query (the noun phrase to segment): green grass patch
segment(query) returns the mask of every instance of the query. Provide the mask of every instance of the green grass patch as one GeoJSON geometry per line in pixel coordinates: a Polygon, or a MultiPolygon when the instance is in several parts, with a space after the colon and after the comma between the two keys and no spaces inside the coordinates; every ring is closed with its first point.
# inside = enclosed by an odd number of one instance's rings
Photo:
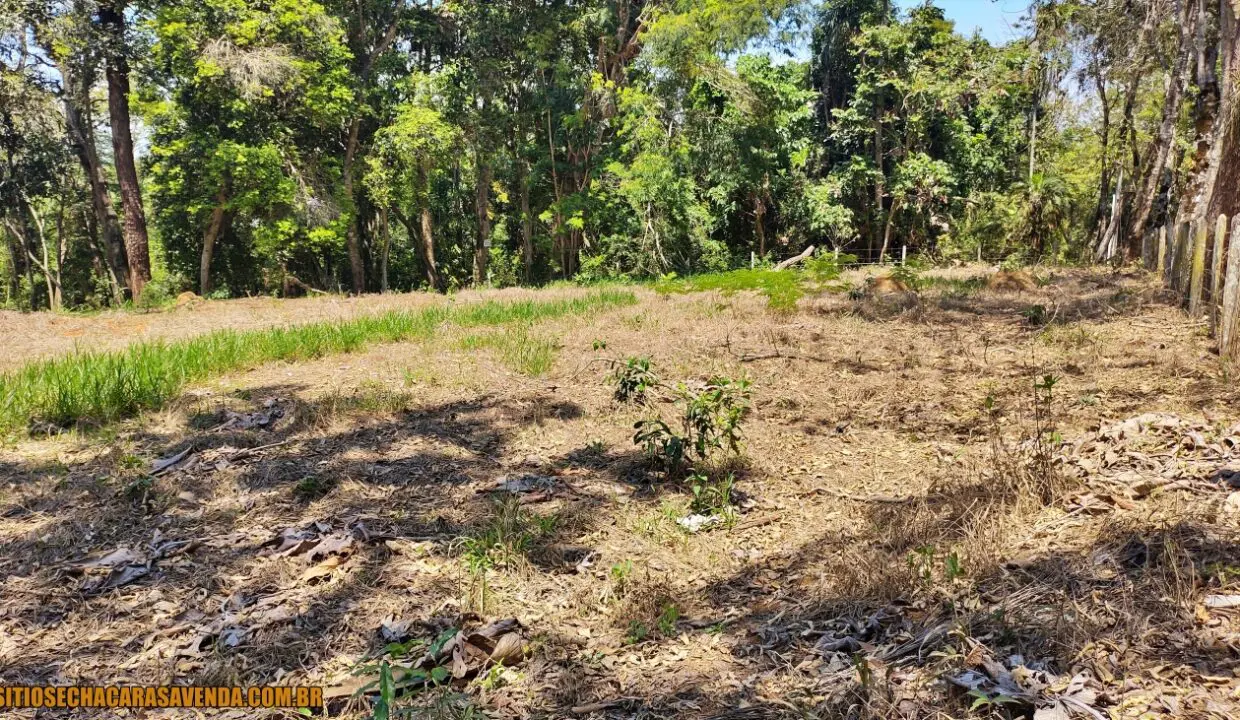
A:
{"type": "MultiPolygon", "coordinates": [[[[102,424],[160,407],[179,394],[189,383],[273,361],[298,361],[360,350],[371,344],[430,339],[447,324],[470,328],[514,324],[527,326],[544,319],[575,315],[588,315],[604,309],[635,304],[638,298],[628,290],[606,289],[574,298],[550,300],[490,301],[457,305],[447,304],[415,311],[395,311],[348,320],[251,331],[216,331],[183,341],[139,343],[120,351],[79,353],[36,362],[0,377],[0,430],[12,431],[40,422],[64,428],[82,422],[102,424]]],[[[529,351],[528,367],[539,368],[538,352],[529,351]]]]}
{"type": "Polygon", "coordinates": [[[856,257],[844,254],[837,257],[832,254],[824,253],[805,260],[802,267],[779,271],[767,268],[740,269],[722,273],[712,273],[683,277],[669,276],[654,282],[654,290],[662,294],[713,291],[719,291],[726,296],[741,291],[755,291],[767,297],[769,308],[785,312],[795,311],[797,303],[806,293],[835,289],[830,283],[838,278],[845,264],[856,262],[856,257]]]}
{"type": "Polygon", "coordinates": [[[661,294],[712,291],[719,291],[726,295],[741,291],[755,291],[767,297],[769,306],[774,310],[794,310],[797,302],[805,293],[804,281],[801,273],[794,271],[778,271],[763,269],[742,269],[728,272],[696,275],[683,278],[663,279],[655,283],[655,290],[661,294]]]}
{"type": "Polygon", "coordinates": [[[462,347],[468,350],[489,349],[496,353],[500,361],[508,368],[516,372],[532,377],[542,376],[551,369],[561,346],[554,340],[531,333],[531,326],[527,323],[518,323],[502,330],[486,334],[475,334],[464,337],[461,342],[462,347]]]}
{"type": "Polygon", "coordinates": [[[933,288],[940,289],[945,296],[960,299],[970,297],[986,287],[988,277],[983,275],[964,278],[953,278],[925,275],[919,278],[923,288],[933,288]]]}

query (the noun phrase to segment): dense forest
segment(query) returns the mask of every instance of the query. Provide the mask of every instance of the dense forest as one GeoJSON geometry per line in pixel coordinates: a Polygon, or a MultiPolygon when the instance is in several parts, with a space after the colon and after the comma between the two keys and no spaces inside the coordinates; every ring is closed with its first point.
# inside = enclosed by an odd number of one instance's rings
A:
{"type": "Polygon", "coordinates": [[[157,302],[186,289],[211,297],[338,291],[364,292],[646,277],[714,271],[789,258],[811,245],[873,262],[898,256],[898,248],[935,260],[1038,261],[1138,260],[1144,238],[1176,217],[1237,210],[1233,81],[1237,16],[1229,0],[1039,0],[1031,4],[1014,40],[1001,46],[961,34],[932,2],[901,8],[886,0],[362,0],[0,0],[0,211],[2,303],[32,309],[157,302]]]}

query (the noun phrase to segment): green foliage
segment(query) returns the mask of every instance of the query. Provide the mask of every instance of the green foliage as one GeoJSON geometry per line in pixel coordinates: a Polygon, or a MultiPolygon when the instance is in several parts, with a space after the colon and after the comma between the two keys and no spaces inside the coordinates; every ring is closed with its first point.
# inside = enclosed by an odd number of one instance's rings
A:
{"type": "Polygon", "coordinates": [[[922,289],[926,284],[920,264],[915,261],[909,261],[893,267],[890,273],[890,277],[894,280],[901,283],[911,290],[916,291],[922,289]]]}
{"type": "Polygon", "coordinates": [[[149,61],[162,86],[146,88],[144,111],[153,130],[147,176],[154,216],[172,270],[197,278],[204,234],[217,210],[224,213],[212,268],[236,294],[258,286],[290,264],[311,259],[339,259],[344,247],[342,226],[333,215],[336,204],[330,186],[339,176],[316,155],[349,114],[349,52],[342,28],[320,3],[277,0],[271,3],[238,5],[227,0],[209,0],[199,3],[160,6],[148,25],[153,35],[149,61]]]}
{"type": "Polygon", "coordinates": [[[630,357],[625,360],[623,364],[613,363],[614,370],[609,379],[616,385],[614,396],[616,400],[626,403],[634,402],[639,403],[645,403],[647,392],[659,385],[659,379],[651,370],[651,361],[649,357],[630,357]]]}
{"type": "Polygon", "coordinates": [[[661,609],[657,621],[657,626],[661,634],[667,637],[675,636],[676,624],[680,617],[680,609],[673,603],[665,603],[661,609]]]}
{"type": "MultiPolygon", "coordinates": [[[[470,0],[430,4],[283,0],[175,3],[159,0],[127,6],[125,36],[133,39],[132,107],[147,129],[141,179],[157,257],[195,288],[209,238],[213,238],[206,279],[221,297],[342,289],[360,280],[358,291],[540,283],[557,278],[587,283],[678,275],[691,287],[764,292],[775,309],[791,310],[808,285],[835,276],[821,259],[799,274],[730,270],[792,256],[809,246],[852,252],[870,262],[903,246],[940,259],[1081,257],[1106,217],[1120,169],[1129,179],[1144,171],[1141,148],[1157,138],[1169,42],[1151,42],[1141,57],[1125,61],[1144,11],[1078,2],[1047,3],[1027,25],[1037,42],[1021,37],[1001,46],[960,34],[935,4],[827,0],[810,7],[788,0],[653,0],[630,7],[605,0],[527,4],[470,0]],[[810,25],[809,62],[775,60],[774,52],[810,25]],[[1069,82],[1104,83],[1099,94],[1066,90],[1069,82]]],[[[102,306],[124,301],[99,242],[106,224],[91,200],[63,103],[78,103],[95,148],[93,107],[84,102],[100,75],[98,23],[89,3],[17,3],[1,33],[6,48],[0,85],[0,227],[12,253],[0,253],[6,307],[102,306]]],[[[1183,171],[1196,171],[1190,104],[1185,101],[1175,148],[1183,171]]],[[[1176,19],[1166,12],[1152,37],[1174,38],[1176,19]]],[[[154,286],[151,307],[169,297],[154,286]]],[[[1209,87],[1187,93],[1208,100],[1209,87]]]]}
{"type": "Polygon", "coordinates": [[[616,397],[625,401],[636,398],[646,398],[648,393],[656,389],[668,394],[679,414],[675,428],[661,417],[646,418],[634,424],[633,444],[642,447],[647,457],[671,478],[678,479],[688,470],[710,461],[720,454],[740,454],[741,424],[749,407],[750,381],[718,377],[712,378],[699,388],[692,388],[682,383],[673,389],[661,384],[651,371],[649,360],[633,358],[609,378],[616,386],[616,397]]]}
{"type": "Polygon", "coordinates": [[[736,515],[736,510],[733,504],[733,490],[735,483],[735,477],[732,473],[728,473],[716,480],[707,475],[700,473],[695,473],[687,479],[693,498],[690,508],[692,512],[709,516],[714,515],[719,515],[730,521],[736,515]]]}
{"type": "Polygon", "coordinates": [[[714,377],[709,380],[703,389],[694,391],[682,386],[679,393],[683,406],[684,422],[693,450],[693,456],[700,460],[705,460],[718,450],[725,450],[735,454],[740,452],[740,423],[749,408],[749,380],[737,380],[721,377],[714,377]]]}
{"type": "Polygon", "coordinates": [[[841,254],[820,250],[814,255],[806,259],[803,263],[806,275],[817,283],[823,283],[837,279],[846,265],[857,262],[856,256],[848,254],[841,254]]]}
{"type": "Polygon", "coordinates": [[[925,583],[941,582],[949,584],[966,575],[962,559],[955,549],[945,553],[941,552],[933,545],[926,545],[917,548],[907,556],[907,564],[918,576],[925,583]]]}
{"type": "Polygon", "coordinates": [[[530,377],[539,377],[545,374],[551,369],[560,348],[559,343],[553,339],[531,333],[531,326],[526,323],[519,323],[498,331],[480,335],[470,335],[463,338],[461,344],[463,348],[471,350],[486,348],[494,350],[503,364],[511,370],[530,377]]]}
{"type": "Polygon", "coordinates": [[[496,567],[511,567],[523,561],[536,542],[554,532],[557,521],[556,515],[538,515],[524,509],[517,498],[509,497],[495,501],[491,519],[474,534],[461,540],[464,562],[472,574],[496,567]]]}

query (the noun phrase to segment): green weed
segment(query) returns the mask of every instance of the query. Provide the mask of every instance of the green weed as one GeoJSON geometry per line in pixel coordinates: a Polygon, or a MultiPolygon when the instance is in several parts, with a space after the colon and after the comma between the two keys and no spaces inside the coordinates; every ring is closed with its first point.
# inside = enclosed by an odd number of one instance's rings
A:
{"type": "Polygon", "coordinates": [[[667,603],[663,607],[657,620],[657,626],[661,634],[669,637],[675,634],[676,626],[681,614],[677,606],[672,603],[667,603]]]}
{"type": "Polygon", "coordinates": [[[496,502],[492,516],[486,524],[471,535],[460,540],[463,561],[470,578],[468,603],[476,609],[485,610],[488,603],[488,572],[495,568],[509,568],[521,566],[526,561],[526,557],[539,540],[551,536],[555,531],[559,519],[557,515],[540,515],[526,511],[516,498],[509,497],[496,502]]]}
{"type": "Polygon", "coordinates": [[[689,477],[689,483],[693,498],[690,508],[692,512],[704,515],[719,515],[729,521],[733,520],[736,514],[732,496],[736,478],[730,472],[720,479],[716,480],[705,474],[697,473],[689,477]]]}
{"type": "Polygon", "coordinates": [[[651,361],[649,357],[630,357],[622,364],[618,362],[613,362],[613,373],[608,379],[616,385],[614,396],[618,401],[627,403],[632,402],[641,403],[645,401],[647,392],[659,385],[659,379],[651,370],[651,361]]]}

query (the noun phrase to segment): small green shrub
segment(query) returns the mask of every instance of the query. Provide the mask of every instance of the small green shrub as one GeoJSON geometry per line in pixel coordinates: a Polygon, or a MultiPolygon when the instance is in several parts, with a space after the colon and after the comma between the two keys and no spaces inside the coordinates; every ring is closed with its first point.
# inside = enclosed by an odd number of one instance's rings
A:
{"type": "Polygon", "coordinates": [[[616,385],[614,395],[618,401],[626,403],[640,403],[645,401],[647,391],[659,385],[659,379],[651,370],[651,361],[649,357],[629,357],[623,363],[613,362],[613,372],[609,379],[616,385]]]}
{"type": "Polygon", "coordinates": [[[837,256],[833,253],[824,249],[804,261],[805,273],[812,279],[818,282],[826,282],[837,279],[840,275],[844,267],[857,262],[857,256],[849,254],[841,254],[837,256]]]}
{"type": "Polygon", "coordinates": [[[673,603],[667,603],[662,608],[659,616],[657,620],[657,626],[661,634],[667,637],[673,636],[676,631],[676,625],[680,617],[680,612],[678,607],[673,603]]]}
{"type": "Polygon", "coordinates": [[[153,309],[162,307],[172,302],[180,293],[190,289],[191,283],[185,276],[178,273],[169,273],[155,277],[144,285],[137,306],[146,309],[153,309]]]}
{"type": "Polygon", "coordinates": [[[633,442],[644,449],[647,457],[664,471],[669,478],[678,479],[695,465],[707,462],[720,452],[737,454],[740,450],[741,423],[749,407],[750,381],[718,377],[711,378],[702,388],[692,389],[682,383],[673,389],[669,388],[654,375],[648,358],[631,358],[624,363],[614,363],[615,371],[608,378],[615,386],[615,397],[622,401],[646,400],[653,391],[662,391],[680,412],[675,427],[661,416],[646,418],[634,424],[633,442]]]}
{"type": "Polygon", "coordinates": [[[919,261],[914,260],[910,260],[894,267],[889,276],[894,280],[906,286],[909,290],[916,291],[921,289],[925,286],[926,282],[923,276],[923,269],[919,261]]]}
{"type": "Polygon", "coordinates": [[[1043,326],[1049,323],[1050,319],[1050,315],[1046,307],[1040,304],[1036,304],[1027,308],[1021,312],[1027,323],[1032,326],[1039,327],[1043,326]]]}

